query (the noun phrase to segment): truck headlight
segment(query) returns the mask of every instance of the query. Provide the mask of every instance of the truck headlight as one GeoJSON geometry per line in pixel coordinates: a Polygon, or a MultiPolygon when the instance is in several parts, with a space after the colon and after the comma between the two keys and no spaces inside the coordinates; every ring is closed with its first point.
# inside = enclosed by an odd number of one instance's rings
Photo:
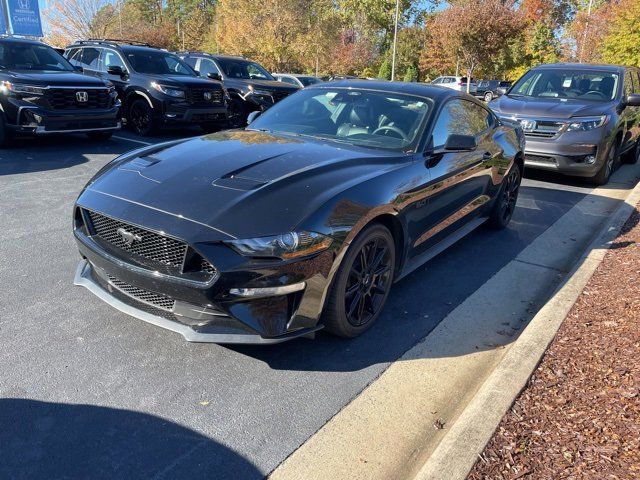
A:
{"type": "Polygon", "coordinates": [[[224,242],[243,256],[252,257],[256,257],[279,258],[285,260],[301,257],[317,253],[326,249],[331,245],[332,239],[324,235],[314,232],[290,232],[280,235],[249,239],[233,240],[224,242]]]}
{"type": "Polygon", "coordinates": [[[37,96],[41,96],[45,94],[46,89],[43,87],[20,84],[13,83],[8,81],[3,81],[0,85],[0,92],[7,94],[11,93],[23,95],[37,96]]]}
{"type": "Polygon", "coordinates": [[[155,82],[151,82],[151,87],[160,92],[166,95],[176,98],[185,98],[185,91],[183,90],[173,88],[162,85],[155,82]]]}
{"type": "Polygon", "coordinates": [[[585,117],[576,117],[572,118],[566,130],[567,132],[572,131],[587,131],[604,126],[609,121],[610,117],[609,115],[601,115],[603,116],[585,117]]]}

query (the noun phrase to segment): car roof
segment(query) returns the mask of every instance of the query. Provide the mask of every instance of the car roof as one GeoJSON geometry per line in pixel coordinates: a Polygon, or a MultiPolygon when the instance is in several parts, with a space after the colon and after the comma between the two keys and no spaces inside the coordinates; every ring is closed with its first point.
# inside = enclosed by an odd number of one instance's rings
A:
{"type": "Polygon", "coordinates": [[[312,85],[307,89],[348,88],[354,88],[366,90],[374,90],[413,95],[434,99],[438,98],[457,97],[467,97],[472,98],[471,96],[451,89],[435,85],[413,82],[399,82],[381,81],[363,80],[355,79],[353,80],[341,80],[312,85]]]}
{"type": "Polygon", "coordinates": [[[624,70],[624,66],[609,64],[597,64],[575,63],[555,63],[553,64],[543,64],[532,68],[532,70],[545,69],[565,69],[588,70],[595,70],[604,71],[619,72],[624,70]]]}
{"type": "Polygon", "coordinates": [[[45,45],[50,46],[45,43],[37,40],[11,36],[0,36],[0,41],[2,42],[15,43],[25,43],[37,45],[45,45]]]}
{"type": "Polygon", "coordinates": [[[311,74],[302,74],[282,73],[272,73],[272,75],[277,76],[285,76],[297,78],[307,78],[305,77],[318,78],[311,74]]]}

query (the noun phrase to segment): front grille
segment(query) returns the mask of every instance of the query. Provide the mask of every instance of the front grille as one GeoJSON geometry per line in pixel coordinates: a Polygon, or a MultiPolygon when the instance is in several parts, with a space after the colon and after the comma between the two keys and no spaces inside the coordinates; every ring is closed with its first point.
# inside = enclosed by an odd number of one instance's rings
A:
{"type": "Polygon", "coordinates": [[[277,91],[272,93],[272,97],[274,101],[274,103],[276,103],[280,101],[290,95],[293,92],[283,91],[277,91]]]}
{"type": "Polygon", "coordinates": [[[223,93],[222,89],[202,88],[189,88],[186,92],[186,100],[189,104],[196,105],[221,105],[223,102],[223,93]],[[210,94],[211,98],[209,99],[205,98],[205,94],[210,94]]]}
{"type": "Polygon", "coordinates": [[[556,136],[561,131],[565,124],[563,122],[559,122],[546,120],[535,120],[535,127],[531,130],[524,130],[525,136],[536,138],[552,138],[556,136]]]}
{"type": "Polygon", "coordinates": [[[186,255],[187,247],[185,243],[120,221],[92,211],[87,211],[96,235],[109,244],[126,252],[172,267],[181,269],[186,255]],[[129,237],[133,242],[127,242],[124,237],[129,237]]]}
{"type": "Polygon", "coordinates": [[[51,88],[46,91],[46,99],[52,109],[59,110],[96,109],[105,109],[110,107],[111,98],[108,89],[88,89],[84,90],[81,88],[76,89],[70,88],[51,88]],[[82,98],[86,94],[87,101],[78,101],[78,95],[79,91],[82,98]]]}
{"type": "Polygon", "coordinates": [[[172,311],[176,301],[169,297],[142,289],[122,281],[108,274],[109,281],[114,287],[129,296],[139,301],[149,304],[166,311],[172,311]]]}

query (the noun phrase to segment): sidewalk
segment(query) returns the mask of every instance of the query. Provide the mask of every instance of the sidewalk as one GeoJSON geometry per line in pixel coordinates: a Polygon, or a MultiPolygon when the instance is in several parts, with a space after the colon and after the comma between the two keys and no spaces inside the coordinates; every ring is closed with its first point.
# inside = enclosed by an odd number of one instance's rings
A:
{"type": "Polygon", "coordinates": [[[536,479],[559,478],[594,479],[627,479],[640,477],[640,310],[640,212],[636,209],[573,307],[532,377],[502,421],[469,475],[469,479],[536,479]]]}

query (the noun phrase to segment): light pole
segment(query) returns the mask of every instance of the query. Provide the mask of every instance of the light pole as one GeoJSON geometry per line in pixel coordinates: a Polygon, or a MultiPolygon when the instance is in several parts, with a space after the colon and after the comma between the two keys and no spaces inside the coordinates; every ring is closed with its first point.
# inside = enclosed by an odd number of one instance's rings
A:
{"type": "Polygon", "coordinates": [[[401,0],[396,0],[395,16],[394,35],[393,39],[392,58],[391,81],[394,81],[395,77],[395,65],[396,57],[397,35],[398,30],[399,12],[399,1],[401,0]]]}

